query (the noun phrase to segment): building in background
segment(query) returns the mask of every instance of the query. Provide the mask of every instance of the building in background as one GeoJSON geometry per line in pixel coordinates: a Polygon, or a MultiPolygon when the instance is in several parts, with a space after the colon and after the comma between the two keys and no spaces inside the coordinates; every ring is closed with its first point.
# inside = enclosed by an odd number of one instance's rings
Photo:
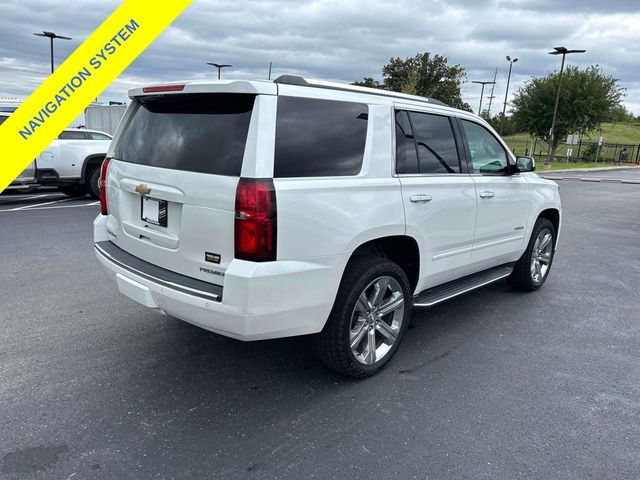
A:
{"type": "MultiPolygon", "coordinates": [[[[89,129],[99,130],[113,135],[117,126],[127,107],[125,104],[110,102],[107,104],[92,102],[81,115],[76,118],[68,127],[76,127],[83,126],[89,129]]],[[[18,98],[0,98],[0,112],[4,112],[13,113],[24,101],[24,99],[18,98]]]]}

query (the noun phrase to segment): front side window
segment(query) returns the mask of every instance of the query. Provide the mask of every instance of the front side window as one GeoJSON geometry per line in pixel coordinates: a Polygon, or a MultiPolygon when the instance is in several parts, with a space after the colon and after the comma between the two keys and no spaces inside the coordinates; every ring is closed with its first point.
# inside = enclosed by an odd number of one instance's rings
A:
{"type": "Polygon", "coordinates": [[[368,106],[360,103],[282,96],[278,100],[276,127],[274,161],[274,177],[304,177],[357,175],[361,169],[364,155],[368,118],[368,106]]]}
{"type": "Polygon", "coordinates": [[[484,127],[476,123],[464,120],[462,122],[469,147],[472,165],[472,173],[493,174],[493,175],[506,173],[508,163],[506,151],[497,139],[484,127]]]}

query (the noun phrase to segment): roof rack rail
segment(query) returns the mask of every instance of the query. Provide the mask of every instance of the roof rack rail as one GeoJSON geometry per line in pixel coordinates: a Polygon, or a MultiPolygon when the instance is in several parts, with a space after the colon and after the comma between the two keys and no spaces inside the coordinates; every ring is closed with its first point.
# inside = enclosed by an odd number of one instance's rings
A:
{"type": "Polygon", "coordinates": [[[382,90],[366,87],[326,82],[319,83],[311,82],[300,76],[292,75],[282,75],[274,80],[274,83],[310,87],[363,93],[366,94],[384,96],[427,103],[437,105],[449,107],[446,103],[432,98],[424,97],[386,90],[382,90]]]}

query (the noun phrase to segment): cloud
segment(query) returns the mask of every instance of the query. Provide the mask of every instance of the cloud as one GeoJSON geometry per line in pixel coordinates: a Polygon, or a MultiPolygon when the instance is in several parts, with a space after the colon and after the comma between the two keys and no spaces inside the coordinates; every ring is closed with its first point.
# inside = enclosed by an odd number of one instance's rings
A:
{"type": "MultiPolygon", "coordinates": [[[[520,58],[513,68],[510,91],[514,92],[528,79],[559,69],[559,59],[546,54],[556,45],[588,49],[586,54],[567,57],[568,62],[582,66],[598,63],[627,89],[626,106],[640,115],[640,85],[637,75],[637,60],[640,56],[640,15],[635,1],[556,0],[465,0],[401,1],[368,0],[258,1],[194,0],[192,4],[101,96],[101,100],[125,100],[128,88],[141,84],[179,79],[214,77],[215,72],[205,62],[232,63],[234,67],[224,72],[225,78],[266,78],[270,60],[275,74],[294,73],[316,78],[349,82],[366,76],[381,77],[381,67],[393,56],[407,57],[423,51],[443,54],[453,64],[459,64],[467,68],[467,82],[462,86],[465,100],[476,107],[481,89],[470,80],[491,80],[498,69],[493,112],[501,110],[508,66],[504,55],[520,58]]],[[[44,29],[73,37],[72,41],[56,41],[56,62],[60,62],[101,23],[117,4],[111,1],[75,1],[71,9],[68,2],[45,0],[23,1],[5,0],[0,7],[0,96],[27,96],[49,73],[49,55],[47,41],[31,34],[44,29]]]]}

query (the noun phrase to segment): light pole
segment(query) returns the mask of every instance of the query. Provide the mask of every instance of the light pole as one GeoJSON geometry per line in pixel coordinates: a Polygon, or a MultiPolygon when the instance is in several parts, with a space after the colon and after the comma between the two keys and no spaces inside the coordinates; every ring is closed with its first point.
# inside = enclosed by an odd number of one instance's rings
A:
{"type": "Polygon", "coordinates": [[[555,156],[553,149],[555,130],[555,126],[562,81],[562,77],[565,61],[565,56],[570,53],[583,53],[587,50],[569,50],[565,47],[554,47],[554,51],[548,53],[552,55],[562,55],[561,69],[559,75],[556,95],[552,119],[552,122],[549,134],[549,150],[545,164],[548,164],[549,160],[553,160],[550,156],[555,156]]]}
{"type": "Polygon", "coordinates": [[[53,40],[58,39],[71,40],[71,37],[62,36],[58,35],[53,32],[44,31],[41,33],[33,33],[37,36],[46,37],[50,39],[50,46],[51,68],[51,73],[55,72],[54,71],[54,57],[53,40]]]}
{"type": "Polygon", "coordinates": [[[226,64],[220,64],[207,62],[207,64],[212,66],[218,69],[218,77],[216,78],[220,79],[221,77],[221,72],[222,68],[228,68],[233,66],[234,65],[226,64]]]}
{"type": "Polygon", "coordinates": [[[511,59],[511,57],[507,55],[506,58],[510,65],[509,67],[508,78],[505,94],[505,97],[503,107],[501,123],[501,129],[500,133],[502,133],[504,129],[505,115],[508,95],[510,80],[512,69],[512,65],[518,61],[518,58],[511,59]]]}
{"type": "Polygon", "coordinates": [[[482,111],[481,109],[482,105],[484,89],[485,85],[490,84],[495,84],[495,81],[472,81],[472,83],[481,84],[482,86],[479,106],[478,115],[481,115],[482,111]]]}

